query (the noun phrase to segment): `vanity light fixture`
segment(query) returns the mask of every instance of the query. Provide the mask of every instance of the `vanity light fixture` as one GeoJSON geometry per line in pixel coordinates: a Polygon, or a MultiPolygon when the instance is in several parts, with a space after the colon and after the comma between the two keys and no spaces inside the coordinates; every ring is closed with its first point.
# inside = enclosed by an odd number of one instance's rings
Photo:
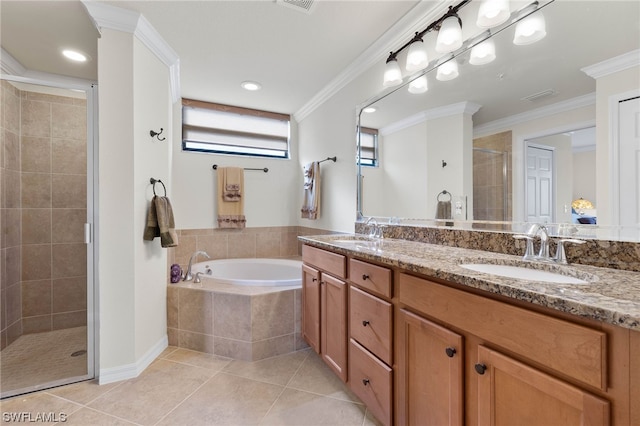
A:
{"type": "Polygon", "coordinates": [[[88,56],[76,50],[69,49],[65,49],[62,51],[62,55],[66,57],[66,58],[75,62],[85,62],[88,60],[88,56]]]}
{"type": "Polygon", "coordinates": [[[513,42],[516,45],[526,45],[534,43],[540,40],[546,36],[546,22],[544,16],[540,11],[533,13],[538,7],[539,3],[536,1],[522,9],[518,15],[520,17],[529,13],[529,15],[517,22],[513,42]]]}
{"type": "Polygon", "coordinates": [[[405,69],[409,72],[414,72],[426,68],[429,62],[426,47],[424,44],[423,39],[420,37],[418,32],[416,32],[415,36],[410,45],[407,56],[405,69]]]}
{"type": "Polygon", "coordinates": [[[259,83],[252,81],[245,81],[241,83],[241,87],[246,90],[251,91],[256,91],[261,89],[263,86],[259,83]]]}
{"type": "Polygon", "coordinates": [[[491,62],[496,58],[495,48],[495,44],[492,38],[488,38],[473,46],[471,50],[470,56],[469,63],[473,65],[482,65],[487,64],[491,62]]]}
{"type": "Polygon", "coordinates": [[[462,22],[458,15],[450,11],[445,17],[439,29],[435,49],[438,53],[447,53],[455,51],[462,46],[462,22]]]}
{"type": "Polygon", "coordinates": [[[457,61],[453,57],[453,55],[450,55],[450,59],[440,65],[437,70],[436,79],[440,81],[447,81],[455,79],[459,74],[457,61]]]}
{"type": "Polygon", "coordinates": [[[491,28],[499,25],[507,21],[510,16],[509,0],[483,0],[479,8],[476,25],[481,28],[491,28]]]}
{"type": "Polygon", "coordinates": [[[391,54],[387,60],[384,74],[383,85],[385,87],[391,87],[396,86],[402,83],[402,73],[398,64],[396,56],[391,51],[391,54]]]}
{"type": "Polygon", "coordinates": [[[415,79],[409,84],[408,91],[413,94],[420,94],[426,92],[428,89],[428,81],[426,75],[423,75],[415,79]]]}

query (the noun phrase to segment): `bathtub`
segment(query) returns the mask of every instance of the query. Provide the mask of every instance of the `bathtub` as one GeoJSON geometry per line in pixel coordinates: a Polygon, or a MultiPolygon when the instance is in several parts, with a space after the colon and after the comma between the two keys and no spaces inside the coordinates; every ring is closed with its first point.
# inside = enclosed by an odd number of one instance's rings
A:
{"type": "Polygon", "coordinates": [[[245,258],[241,259],[228,259],[210,260],[192,265],[192,274],[195,278],[196,272],[201,272],[202,281],[212,280],[218,283],[243,286],[274,287],[301,287],[302,278],[301,270],[302,262],[298,260],[257,258],[245,258]]]}

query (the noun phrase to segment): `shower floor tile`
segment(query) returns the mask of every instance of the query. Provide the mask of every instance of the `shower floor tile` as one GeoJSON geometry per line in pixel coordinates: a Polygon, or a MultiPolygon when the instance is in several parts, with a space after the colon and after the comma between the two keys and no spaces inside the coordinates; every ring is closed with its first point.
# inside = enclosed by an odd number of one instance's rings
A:
{"type": "Polygon", "coordinates": [[[8,392],[13,390],[29,388],[45,383],[53,382],[72,377],[87,375],[87,356],[86,352],[87,328],[84,326],[60,330],[23,335],[10,345],[0,352],[0,390],[3,395],[8,392]],[[70,355],[77,351],[86,351],[82,354],[77,356],[70,355]]]}

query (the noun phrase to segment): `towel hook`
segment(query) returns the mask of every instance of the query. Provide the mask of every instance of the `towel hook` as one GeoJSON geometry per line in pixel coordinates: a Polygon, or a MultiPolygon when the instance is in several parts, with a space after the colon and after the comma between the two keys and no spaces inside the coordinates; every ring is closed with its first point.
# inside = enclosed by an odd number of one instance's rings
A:
{"type": "Polygon", "coordinates": [[[151,179],[150,177],[150,182],[153,186],[153,192],[154,196],[156,196],[155,185],[156,183],[160,183],[162,186],[164,190],[164,196],[168,195],[167,194],[166,187],[163,182],[159,179],[156,179],[152,177],[151,179]]]}
{"type": "Polygon", "coordinates": [[[160,128],[160,132],[155,132],[154,130],[150,130],[150,135],[152,138],[155,137],[160,141],[162,141],[166,140],[166,137],[162,138],[158,137],[163,133],[163,128],[160,128]]]}
{"type": "Polygon", "coordinates": [[[448,195],[449,197],[450,198],[446,201],[451,201],[451,193],[446,190],[443,190],[443,191],[439,193],[437,197],[437,201],[443,201],[440,198],[441,195],[448,195]]]}
{"type": "Polygon", "coordinates": [[[442,168],[446,167],[447,166],[447,162],[443,160],[442,161],[442,168]]]}

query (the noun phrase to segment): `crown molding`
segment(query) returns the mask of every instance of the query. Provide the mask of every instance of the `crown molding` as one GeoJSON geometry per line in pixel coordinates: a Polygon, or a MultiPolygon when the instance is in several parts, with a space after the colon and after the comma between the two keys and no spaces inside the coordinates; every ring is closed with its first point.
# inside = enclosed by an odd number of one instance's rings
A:
{"type": "Polygon", "coordinates": [[[580,69],[590,77],[597,79],[636,66],[640,66],[640,49],[637,49],[592,65],[580,69]]]}
{"type": "Polygon", "coordinates": [[[135,36],[163,63],[169,68],[171,93],[173,103],[180,101],[180,79],[179,72],[180,62],[177,54],[161,36],[143,15],[137,12],[93,1],[81,0],[84,6],[100,34],[104,28],[131,33],[135,36]]]}
{"type": "Polygon", "coordinates": [[[25,67],[3,48],[1,48],[0,53],[0,69],[3,74],[13,75],[18,76],[22,76],[28,71],[25,67]]]}
{"type": "Polygon", "coordinates": [[[474,138],[480,137],[496,133],[513,127],[518,124],[546,117],[579,108],[594,105],[596,101],[596,92],[581,96],[518,114],[510,116],[480,125],[473,127],[474,138]]]}
{"type": "Polygon", "coordinates": [[[443,15],[448,10],[448,6],[453,4],[453,0],[435,3],[421,1],[360,55],[347,67],[298,110],[292,115],[297,122],[302,121],[316,109],[356,78],[375,64],[385,60],[389,52],[408,41],[411,35],[422,30],[433,21],[443,15]]]}
{"type": "Polygon", "coordinates": [[[413,115],[384,127],[379,130],[380,135],[388,135],[413,126],[429,120],[457,115],[474,115],[481,107],[481,105],[466,101],[458,103],[430,109],[422,111],[413,115]]]}

